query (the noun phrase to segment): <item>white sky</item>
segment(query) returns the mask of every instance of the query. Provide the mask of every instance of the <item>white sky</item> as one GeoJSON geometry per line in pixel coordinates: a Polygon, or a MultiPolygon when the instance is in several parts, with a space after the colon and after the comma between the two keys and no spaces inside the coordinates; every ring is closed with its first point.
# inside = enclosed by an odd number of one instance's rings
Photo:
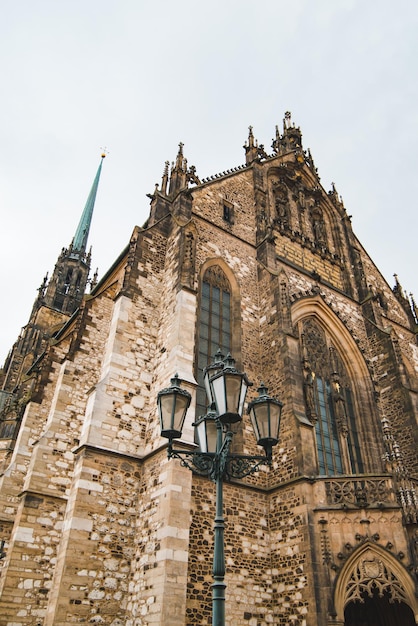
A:
{"type": "Polygon", "coordinates": [[[269,153],[276,123],[281,127],[286,109],[303,132],[304,149],[310,148],[326,191],[334,180],[352,219],[354,230],[392,287],[395,271],[406,291],[418,295],[416,273],[418,113],[418,3],[414,0],[213,0],[206,2],[179,0],[0,0],[0,55],[1,71],[0,126],[0,276],[1,282],[0,363],[27,321],[39,286],[47,270],[50,276],[61,248],[70,244],[100,160],[101,145],[111,151],[104,163],[89,241],[93,248],[93,269],[98,266],[101,277],[127,243],[135,224],[143,224],[149,212],[148,194],[161,179],[164,161],[176,158],[178,141],[184,142],[189,165],[195,164],[200,179],[244,163],[243,145],[251,123],[256,137],[269,153]]]}

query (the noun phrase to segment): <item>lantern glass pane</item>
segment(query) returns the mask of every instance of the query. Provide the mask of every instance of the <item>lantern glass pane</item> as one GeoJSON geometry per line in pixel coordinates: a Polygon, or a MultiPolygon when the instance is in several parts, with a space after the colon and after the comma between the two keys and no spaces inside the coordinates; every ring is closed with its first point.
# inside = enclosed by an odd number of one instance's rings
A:
{"type": "Polygon", "coordinates": [[[255,435],[257,442],[261,439],[269,437],[268,428],[268,416],[269,418],[268,403],[264,403],[262,404],[257,404],[252,408],[251,413],[252,421],[255,435]]]}
{"type": "Polygon", "coordinates": [[[206,426],[204,421],[201,421],[198,425],[197,423],[196,429],[198,440],[200,451],[204,453],[208,452],[208,448],[206,434],[206,426]]]}
{"type": "Polygon", "coordinates": [[[219,376],[216,378],[212,379],[211,383],[213,400],[215,401],[218,414],[221,415],[225,414],[227,409],[225,394],[224,380],[224,376],[219,376]]]}
{"type": "Polygon", "coordinates": [[[208,419],[206,422],[207,452],[215,453],[217,448],[217,430],[216,421],[213,419],[208,419]]]}
{"type": "Polygon", "coordinates": [[[226,374],[225,377],[225,386],[227,407],[225,412],[232,413],[236,413],[240,414],[239,407],[240,409],[241,389],[241,380],[242,380],[240,375],[226,374]]]}
{"type": "Polygon", "coordinates": [[[256,440],[259,445],[265,445],[262,443],[268,441],[274,446],[278,441],[278,437],[281,413],[281,404],[276,402],[271,399],[267,399],[262,402],[255,402],[251,408],[250,415],[254,430],[256,440]]]}
{"type": "Polygon", "coordinates": [[[159,397],[159,410],[162,436],[176,438],[180,437],[187,409],[189,405],[189,397],[175,392],[163,394],[159,397]]]}
{"type": "Polygon", "coordinates": [[[160,396],[159,400],[160,414],[161,430],[163,431],[172,430],[172,411],[174,399],[173,396],[175,394],[168,394],[160,396]]]}
{"type": "Polygon", "coordinates": [[[272,404],[270,412],[271,427],[271,437],[278,440],[279,434],[280,421],[281,413],[281,405],[272,404]]]}
{"type": "Polygon", "coordinates": [[[209,370],[205,372],[204,379],[205,391],[206,389],[207,402],[209,406],[214,402],[214,398],[213,398],[210,379],[213,374],[214,373],[209,370]]]}
{"type": "Polygon", "coordinates": [[[187,396],[176,394],[176,400],[174,413],[173,420],[173,424],[174,430],[182,431],[184,421],[186,413],[189,403],[189,399],[187,396]]]}
{"type": "Polygon", "coordinates": [[[238,411],[240,415],[242,415],[244,410],[244,404],[247,392],[248,386],[247,382],[245,377],[242,377],[241,382],[241,391],[239,403],[239,409],[238,411]]]}

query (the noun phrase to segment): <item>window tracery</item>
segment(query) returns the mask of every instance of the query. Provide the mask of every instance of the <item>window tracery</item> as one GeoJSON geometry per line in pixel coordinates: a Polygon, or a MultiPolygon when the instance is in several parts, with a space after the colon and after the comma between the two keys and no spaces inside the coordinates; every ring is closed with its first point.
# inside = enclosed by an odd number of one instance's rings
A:
{"type": "Polygon", "coordinates": [[[360,623],[375,624],[406,624],[410,625],[415,624],[413,609],[416,605],[414,580],[405,567],[386,550],[374,543],[371,537],[356,551],[352,555],[337,577],[335,586],[334,603],[336,613],[345,624],[352,626],[360,623]]]}
{"type": "Polygon", "coordinates": [[[389,594],[389,602],[393,603],[395,601],[408,603],[408,598],[401,583],[396,576],[383,561],[374,555],[370,554],[366,557],[358,561],[354,566],[346,588],[346,603],[353,602],[357,602],[364,603],[364,596],[373,597],[375,593],[381,598],[385,593],[389,594]]]}
{"type": "Polygon", "coordinates": [[[353,387],[339,352],[324,329],[311,317],[301,321],[301,338],[302,364],[304,380],[304,395],[307,416],[315,426],[319,474],[328,475],[351,473],[364,473],[364,468],[360,450],[353,387]]]}

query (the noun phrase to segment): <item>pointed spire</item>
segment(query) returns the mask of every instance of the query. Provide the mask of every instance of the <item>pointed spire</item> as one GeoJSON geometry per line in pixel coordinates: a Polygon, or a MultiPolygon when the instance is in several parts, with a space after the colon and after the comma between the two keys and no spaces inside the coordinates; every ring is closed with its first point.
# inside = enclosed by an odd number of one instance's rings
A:
{"type": "Polygon", "coordinates": [[[66,315],[70,315],[79,307],[84,295],[91,263],[91,249],[87,252],[87,241],[99,182],[103,161],[106,155],[106,150],[101,154],[101,161],[77,229],[74,237],[69,248],[63,248],[55,266],[53,273],[46,290],[44,300],[45,305],[66,315]]]}
{"type": "Polygon", "coordinates": [[[98,282],[98,268],[96,268],[93,277],[90,282],[90,292],[94,289],[98,282]]]}
{"type": "MultiPolygon", "coordinates": [[[[272,145],[275,154],[280,154],[291,151],[300,151],[302,148],[302,134],[300,128],[295,126],[292,122],[290,111],[286,111],[283,120],[283,135],[280,135],[278,126],[275,127],[275,139],[273,140],[272,145]]],[[[310,154],[308,156],[308,163],[316,173],[316,169],[310,154]]]]}
{"type": "Polygon", "coordinates": [[[162,178],[161,189],[161,193],[165,194],[166,196],[169,176],[169,168],[170,162],[165,160],[165,164],[162,178]]]}
{"type": "Polygon", "coordinates": [[[282,143],[286,150],[297,150],[302,148],[302,134],[299,127],[296,127],[291,118],[291,114],[288,110],[284,115],[283,124],[283,132],[282,143]]]}
{"type": "Polygon", "coordinates": [[[414,297],[412,293],[410,293],[410,299],[412,311],[413,311],[416,322],[418,323],[418,308],[415,301],[414,297]]]}
{"type": "Polygon", "coordinates": [[[187,182],[186,178],[187,170],[187,161],[184,157],[183,150],[183,143],[180,142],[175,164],[172,165],[169,186],[169,195],[173,195],[177,193],[181,190],[187,187],[187,182]]]}
{"type": "Polygon", "coordinates": [[[258,141],[254,137],[253,131],[253,127],[249,125],[249,130],[248,141],[245,142],[244,146],[246,157],[246,165],[249,165],[255,161],[261,158],[266,158],[267,156],[262,145],[258,146],[258,141]]]}
{"type": "Polygon", "coordinates": [[[184,168],[184,158],[183,149],[184,145],[181,141],[178,146],[178,151],[176,159],[176,163],[175,167],[179,170],[183,170],[184,168]]]}
{"type": "Polygon", "coordinates": [[[398,276],[396,273],[393,275],[395,279],[395,285],[393,289],[394,293],[401,295],[403,298],[404,296],[404,294],[403,289],[399,281],[398,276]]]}
{"type": "Polygon", "coordinates": [[[253,127],[251,126],[249,126],[249,132],[248,143],[248,147],[249,149],[254,148],[254,140],[253,127]]]}
{"type": "Polygon", "coordinates": [[[91,189],[84,209],[72,243],[72,250],[83,253],[86,251],[87,241],[91,223],[95,202],[99,182],[103,161],[107,153],[103,152],[101,156],[101,161],[99,166],[91,189]]]}
{"type": "MultiPolygon", "coordinates": [[[[331,189],[328,193],[328,195],[337,207],[344,209],[343,199],[342,198],[339,194],[337,190],[336,186],[334,182],[332,182],[331,185],[331,189]]],[[[308,154],[310,158],[310,152],[308,149],[308,154]]],[[[315,167],[315,171],[317,171],[316,169],[315,167]]]]}

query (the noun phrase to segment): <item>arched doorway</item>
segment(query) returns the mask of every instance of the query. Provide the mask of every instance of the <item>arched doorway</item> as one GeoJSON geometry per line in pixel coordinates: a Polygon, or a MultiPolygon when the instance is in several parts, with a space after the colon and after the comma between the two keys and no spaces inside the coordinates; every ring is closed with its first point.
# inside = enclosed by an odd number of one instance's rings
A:
{"type": "Polygon", "coordinates": [[[362,594],[361,601],[350,602],[346,607],[344,613],[344,626],[415,626],[415,621],[413,613],[410,607],[403,602],[399,601],[391,601],[390,592],[386,591],[380,596],[377,588],[373,588],[371,596],[365,593],[362,594]]]}
{"type": "Polygon", "coordinates": [[[405,567],[386,550],[371,540],[367,540],[364,544],[354,551],[343,567],[336,581],[334,597],[337,621],[345,626],[416,626],[416,616],[418,616],[418,605],[415,593],[415,584],[410,574],[405,567]]]}

